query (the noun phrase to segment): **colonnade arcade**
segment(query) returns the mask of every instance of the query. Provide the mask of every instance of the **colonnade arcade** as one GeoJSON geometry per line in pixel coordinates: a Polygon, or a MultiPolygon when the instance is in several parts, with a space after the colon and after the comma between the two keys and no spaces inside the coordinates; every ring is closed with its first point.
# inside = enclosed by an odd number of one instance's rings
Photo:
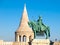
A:
{"type": "Polygon", "coordinates": [[[15,34],[15,41],[20,42],[26,42],[31,40],[32,39],[32,35],[20,35],[16,33],[15,34]]]}

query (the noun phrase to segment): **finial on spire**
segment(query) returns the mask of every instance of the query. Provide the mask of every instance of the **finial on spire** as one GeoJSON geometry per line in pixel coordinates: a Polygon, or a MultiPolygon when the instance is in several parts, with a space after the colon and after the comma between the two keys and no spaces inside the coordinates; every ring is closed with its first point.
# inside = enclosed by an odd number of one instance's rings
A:
{"type": "Polygon", "coordinates": [[[24,11],[26,11],[26,2],[24,5],[24,11]]]}
{"type": "Polygon", "coordinates": [[[26,6],[26,3],[23,5],[26,6]]]}

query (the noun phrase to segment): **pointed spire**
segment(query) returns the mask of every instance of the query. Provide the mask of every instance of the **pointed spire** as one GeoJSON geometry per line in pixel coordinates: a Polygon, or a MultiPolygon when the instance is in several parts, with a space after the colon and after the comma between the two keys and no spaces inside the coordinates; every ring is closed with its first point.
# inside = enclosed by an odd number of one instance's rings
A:
{"type": "Polygon", "coordinates": [[[29,21],[27,12],[26,5],[25,3],[24,5],[24,9],[22,15],[21,21],[18,29],[17,32],[24,31],[32,31],[33,32],[31,28],[29,27],[28,22],[29,21]]]}
{"type": "Polygon", "coordinates": [[[24,4],[24,8],[21,21],[22,21],[25,22],[23,21],[28,22],[29,21],[27,12],[26,5],[27,4],[24,4]]]}
{"type": "Polygon", "coordinates": [[[33,32],[33,30],[29,27],[28,22],[29,21],[27,12],[26,5],[25,3],[24,5],[24,9],[22,15],[21,21],[18,29],[19,30],[15,31],[21,33],[22,31],[22,33],[26,31],[34,33],[33,32]]]}

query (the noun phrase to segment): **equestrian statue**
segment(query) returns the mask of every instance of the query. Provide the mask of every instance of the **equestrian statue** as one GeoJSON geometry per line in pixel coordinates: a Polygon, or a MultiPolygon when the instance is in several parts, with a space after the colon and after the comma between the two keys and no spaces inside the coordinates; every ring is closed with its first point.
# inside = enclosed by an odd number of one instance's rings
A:
{"type": "Polygon", "coordinates": [[[28,24],[32,29],[34,33],[34,38],[36,38],[36,35],[38,32],[41,33],[43,32],[46,36],[46,38],[47,40],[50,36],[50,31],[49,26],[45,26],[42,21],[42,19],[39,15],[39,19],[36,21],[29,21],[28,24]]]}

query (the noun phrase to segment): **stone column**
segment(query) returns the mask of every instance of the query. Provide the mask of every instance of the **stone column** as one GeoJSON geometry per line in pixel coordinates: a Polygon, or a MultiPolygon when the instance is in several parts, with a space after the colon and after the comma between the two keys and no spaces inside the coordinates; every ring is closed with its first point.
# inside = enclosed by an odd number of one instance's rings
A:
{"type": "Polygon", "coordinates": [[[26,42],[29,42],[29,36],[26,36],[26,42]]]}
{"type": "Polygon", "coordinates": [[[15,31],[15,41],[17,41],[17,33],[15,31]]]}
{"type": "Polygon", "coordinates": [[[21,42],[23,42],[23,36],[21,34],[21,42]]]}
{"type": "Polygon", "coordinates": [[[17,35],[17,42],[19,42],[19,35],[17,35]]]}

